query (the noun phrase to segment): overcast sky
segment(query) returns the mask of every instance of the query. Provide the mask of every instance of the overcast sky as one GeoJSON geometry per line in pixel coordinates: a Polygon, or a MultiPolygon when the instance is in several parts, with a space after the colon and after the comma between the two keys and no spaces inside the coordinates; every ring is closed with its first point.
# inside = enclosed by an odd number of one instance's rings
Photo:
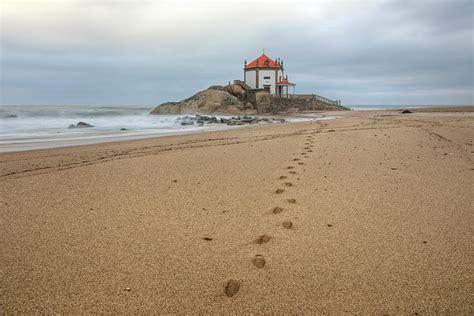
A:
{"type": "Polygon", "coordinates": [[[180,100],[212,85],[243,78],[243,63],[259,56],[263,49],[271,58],[282,57],[290,81],[296,83],[296,93],[316,93],[332,99],[341,99],[344,104],[474,104],[473,55],[474,0],[341,1],[333,0],[250,1],[224,0],[215,1],[87,0],[0,0],[1,41],[0,64],[0,104],[20,104],[155,105],[162,102],[180,100]]]}

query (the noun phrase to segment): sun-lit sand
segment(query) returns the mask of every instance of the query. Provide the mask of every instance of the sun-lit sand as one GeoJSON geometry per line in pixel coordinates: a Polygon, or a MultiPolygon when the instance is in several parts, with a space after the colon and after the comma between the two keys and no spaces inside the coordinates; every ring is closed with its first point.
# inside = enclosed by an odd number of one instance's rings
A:
{"type": "Polygon", "coordinates": [[[474,113],[471,108],[456,112],[417,112],[405,115],[395,111],[343,112],[337,120],[259,126],[252,128],[162,138],[16,153],[0,154],[1,210],[0,311],[5,312],[80,313],[274,312],[287,313],[437,313],[472,313],[474,309],[473,287],[474,167],[474,113]]]}

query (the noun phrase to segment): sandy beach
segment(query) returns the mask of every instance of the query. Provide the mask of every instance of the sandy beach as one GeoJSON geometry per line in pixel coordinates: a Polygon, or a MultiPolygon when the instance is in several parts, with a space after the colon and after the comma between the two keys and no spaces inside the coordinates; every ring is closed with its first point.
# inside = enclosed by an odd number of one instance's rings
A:
{"type": "Polygon", "coordinates": [[[340,116],[335,120],[266,125],[250,128],[56,149],[0,154],[1,208],[0,310],[4,313],[180,313],[188,312],[255,313],[468,313],[474,313],[474,212],[474,113],[473,107],[449,112],[424,110],[405,115],[397,111],[353,111],[323,114],[340,116]]]}

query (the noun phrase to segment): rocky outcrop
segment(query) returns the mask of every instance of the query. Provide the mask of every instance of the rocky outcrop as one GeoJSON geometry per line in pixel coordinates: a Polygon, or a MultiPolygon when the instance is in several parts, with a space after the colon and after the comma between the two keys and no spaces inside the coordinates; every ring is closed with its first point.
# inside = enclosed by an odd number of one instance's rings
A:
{"type": "Polygon", "coordinates": [[[170,102],[164,103],[155,108],[150,114],[169,114],[173,115],[188,114],[207,114],[248,115],[274,113],[295,113],[304,111],[337,110],[349,110],[336,102],[316,95],[296,95],[289,98],[272,96],[267,90],[261,89],[252,89],[243,82],[237,80],[232,84],[224,86],[216,85],[198,93],[189,98],[179,102],[170,102]]]}
{"type": "Polygon", "coordinates": [[[93,125],[83,122],[78,122],[76,125],[72,124],[71,123],[68,127],[69,129],[76,128],[89,128],[94,127],[93,125]]]}
{"type": "Polygon", "coordinates": [[[218,86],[213,86],[208,89],[200,92],[187,99],[177,102],[170,102],[164,103],[155,108],[150,114],[228,114],[232,115],[245,114],[255,114],[256,112],[252,104],[245,101],[226,91],[224,87],[218,86]]]}

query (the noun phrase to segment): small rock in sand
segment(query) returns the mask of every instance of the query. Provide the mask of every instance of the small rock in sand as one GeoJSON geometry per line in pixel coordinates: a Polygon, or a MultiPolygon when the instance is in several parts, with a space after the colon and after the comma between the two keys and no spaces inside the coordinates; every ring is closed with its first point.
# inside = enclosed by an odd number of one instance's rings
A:
{"type": "Polygon", "coordinates": [[[283,227],[284,227],[288,229],[292,228],[293,225],[291,221],[285,221],[282,223],[283,227]]]}

